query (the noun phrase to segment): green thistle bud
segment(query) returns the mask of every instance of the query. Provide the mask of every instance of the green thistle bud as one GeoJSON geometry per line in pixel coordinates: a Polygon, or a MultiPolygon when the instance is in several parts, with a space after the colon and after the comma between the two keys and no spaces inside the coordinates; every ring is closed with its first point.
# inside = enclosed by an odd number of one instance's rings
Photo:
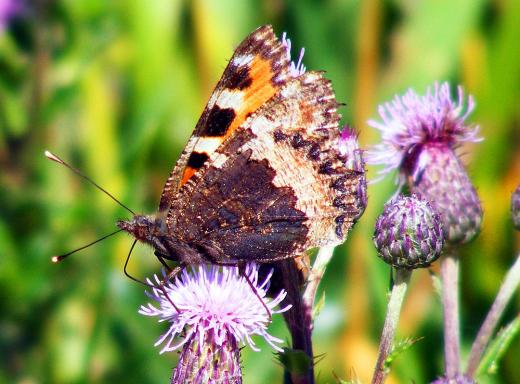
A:
{"type": "Polygon", "coordinates": [[[439,257],[444,244],[444,240],[441,220],[430,204],[414,195],[410,197],[400,196],[386,204],[383,213],[377,218],[373,239],[380,257],[387,263],[397,268],[411,269],[428,266],[439,257]]]}

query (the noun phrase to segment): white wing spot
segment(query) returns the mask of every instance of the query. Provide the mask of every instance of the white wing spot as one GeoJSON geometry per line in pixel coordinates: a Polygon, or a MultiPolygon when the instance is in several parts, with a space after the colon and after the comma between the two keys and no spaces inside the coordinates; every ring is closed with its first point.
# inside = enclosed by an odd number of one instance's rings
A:
{"type": "Polygon", "coordinates": [[[231,108],[235,110],[240,110],[244,105],[244,92],[236,90],[223,89],[219,95],[216,103],[218,107],[223,109],[226,108],[231,108]]]}
{"type": "Polygon", "coordinates": [[[247,55],[242,55],[235,57],[232,61],[233,65],[239,67],[250,64],[253,60],[254,59],[254,55],[249,54],[247,55]]]}

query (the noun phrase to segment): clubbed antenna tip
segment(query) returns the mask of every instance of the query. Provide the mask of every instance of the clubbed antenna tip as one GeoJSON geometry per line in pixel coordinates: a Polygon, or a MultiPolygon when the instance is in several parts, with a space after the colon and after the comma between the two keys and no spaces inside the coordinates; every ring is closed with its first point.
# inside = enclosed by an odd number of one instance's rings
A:
{"type": "Polygon", "coordinates": [[[57,162],[61,164],[64,164],[63,160],[60,159],[60,158],[49,151],[47,150],[45,150],[44,155],[50,160],[57,162]]]}

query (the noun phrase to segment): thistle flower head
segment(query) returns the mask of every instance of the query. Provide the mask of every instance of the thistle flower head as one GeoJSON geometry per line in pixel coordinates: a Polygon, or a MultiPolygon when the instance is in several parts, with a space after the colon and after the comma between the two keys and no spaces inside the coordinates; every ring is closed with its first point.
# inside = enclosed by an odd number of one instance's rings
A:
{"type": "Polygon", "coordinates": [[[466,125],[465,121],[474,108],[475,104],[472,96],[465,97],[462,87],[459,85],[457,100],[452,100],[450,93],[450,86],[447,81],[440,85],[436,82],[433,88],[427,88],[426,94],[421,96],[411,89],[402,96],[396,96],[393,101],[381,105],[378,110],[382,121],[371,120],[367,123],[382,132],[382,143],[377,145],[371,150],[367,152],[367,162],[376,165],[380,164],[386,167],[379,173],[384,174],[405,164],[410,156],[414,156],[421,147],[430,143],[442,143],[453,150],[464,142],[476,142],[482,140],[477,137],[479,127],[466,125]]]}
{"type": "MultiPolygon", "coordinates": [[[[286,307],[278,310],[273,309],[285,298],[286,292],[282,291],[272,300],[265,297],[271,274],[262,282],[258,282],[258,267],[251,263],[246,269],[245,273],[256,290],[255,294],[245,277],[241,275],[236,267],[199,266],[191,273],[186,269],[172,282],[166,282],[165,287],[167,295],[159,288],[153,288],[152,292],[146,294],[153,300],[157,302],[158,306],[150,303],[140,308],[139,313],[149,316],[158,316],[160,322],[170,322],[168,331],[154,345],[164,344],[161,353],[175,350],[194,338],[198,338],[200,346],[207,343],[220,347],[228,341],[230,337],[240,344],[247,344],[254,350],[259,350],[252,339],[252,335],[261,335],[275,350],[282,351],[277,344],[283,341],[266,332],[270,320],[266,307],[273,313],[280,313],[290,309],[286,307]],[[175,338],[181,334],[182,338],[175,344],[175,338]],[[173,302],[180,312],[175,309],[173,302]]],[[[160,284],[160,278],[155,275],[155,285],[160,284]]]]}
{"type": "MultiPolygon", "coordinates": [[[[265,297],[271,276],[267,276],[263,282],[258,282],[258,267],[250,263],[242,274],[237,267],[199,266],[190,272],[184,268],[180,277],[164,285],[164,290],[157,288],[146,294],[159,305],[150,304],[140,307],[139,313],[149,316],[158,316],[160,322],[170,322],[168,331],[154,345],[164,344],[161,353],[182,347],[177,367],[173,371],[171,384],[192,383],[242,383],[242,376],[240,361],[240,344],[248,344],[253,350],[259,350],[252,339],[252,335],[261,335],[275,350],[282,351],[278,344],[283,341],[271,335],[266,330],[270,320],[270,313],[280,313],[286,311],[289,307],[278,310],[273,309],[287,296],[284,290],[271,300],[265,297]],[[181,341],[174,342],[178,335],[181,341]]],[[[156,275],[154,284],[149,280],[150,285],[160,286],[161,280],[156,275]]]]}
{"type": "Polygon", "coordinates": [[[460,143],[470,141],[480,141],[477,137],[478,127],[467,126],[464,121],[474,108],[474,101],[470,95],[466,101],[461,87],[458,88],[458,98],[456,102],[451,99],[448,82],[441,85],[435,84],[433,91],[430,87],[423,97],[410,90],[402,97],[396,97],[392,102],[380,107],[379,112],[383,122],[369,121],[372,126],[382,131],[382,143],[368,151],[367,161],[373,164],[383,164],[387,167],[381,171],[382,175],[398,166],[401,186],[407,181],[410,191],[421,195],[435,206],[442,219],[445,240],[451,244],[459,244],[467,242],[474,238],[479,231],[482,219],[482,210],[478,196],[455,150],[460,143]]]}
{"type": "Polygon", "coordinates": [[[512,194],[511,199],[511,212],[514,225],[517,230],[520,230],[520,184],[512,194]]]}
{"type": "Polygon", "coordinates": [[[365,173],[365,163],[363,157],[363,152],[359,147],[358,137],[354,129],[347,124],[342,130],[338,143],[338,148],[339,154],[343,157],[345,166],[348,172],[353,172],[359,175],[359,181],[356,185],[355,183],[356,189],[351,195],[354,200],[353,205],[356,212],[355,219],[358,219],[363,213],[367,205],[367,187],[365,173]]]}
{"type": "Polygon", "coordinates": [[[437,379],[430,384],[476,384],[476,381],[465,375],[459,374],[454,378],[450,379],[443,377],[437,379]]]}
{"type": "Polygon", "coordinates": [[[285,31],[282,35],[282,44],[286,49],[287,56],[290,62],[290,73],[292,77],[298,77],[305,73],[306,68],[303,64],[302,60],[304,55],[305,49],[301,48],[298,60],[295,64],[291,59],[291,40],[287,36],[285,31]]]}
{"type": "Polygon", "coordinates": [[[338,145],[339,153],[346,158],[345,165],[349,168],[360,172],[364,172],[364,162],[361,149],[359,148],[359,144],[357,134],[353,128],[346,124],[342,130],[338,145]]]}
{"type": "Polygon", "coordinates": [[[2,32],[6,27],[10,19],[20,12],[22,9],[22,2],[19,0],[0,0],[0,32],[2,32]]]}
{"type": "Polygon", "coordinates": [[[386,204],[383,213],[377,218],[373,239],[380,257],[387,263],[397,268],[411,269],[428,266],[440,256],[444,243],[444,238],[442,232],[442,224],[438,215],[429,203],[415,196],[399,196],[386,204]]]}

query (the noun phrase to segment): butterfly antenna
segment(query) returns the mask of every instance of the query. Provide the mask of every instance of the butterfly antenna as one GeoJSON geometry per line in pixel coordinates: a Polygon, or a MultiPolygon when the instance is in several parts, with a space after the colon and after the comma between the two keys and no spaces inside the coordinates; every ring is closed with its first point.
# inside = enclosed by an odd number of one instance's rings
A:
{"type": "Polygon", "coordinates": [[[77,252],[93,245],[109,237],[122,231],[124,230],[120,229],[119,229],[115,231],[96,240],[88,244],[78,248],[65,254],[57,256],[52,256],[51,260],[52,260],[53,263],[57,263],[61,261],[71,255],[77,252]]]}
{"type": "Polygon", "coordinates": [[[45,152],[45,156],[49,159],[58,163],[64,166],[79,176],[86,180],[108,196],[114,201],[122,207],[131,213],[135,216],[135,212],[129,208],[121,202],[110,193],[95,182],[90,178],[84,174],[79,170],[73,167],[60,158],[56,155],[47,150],[45,152]]]}

